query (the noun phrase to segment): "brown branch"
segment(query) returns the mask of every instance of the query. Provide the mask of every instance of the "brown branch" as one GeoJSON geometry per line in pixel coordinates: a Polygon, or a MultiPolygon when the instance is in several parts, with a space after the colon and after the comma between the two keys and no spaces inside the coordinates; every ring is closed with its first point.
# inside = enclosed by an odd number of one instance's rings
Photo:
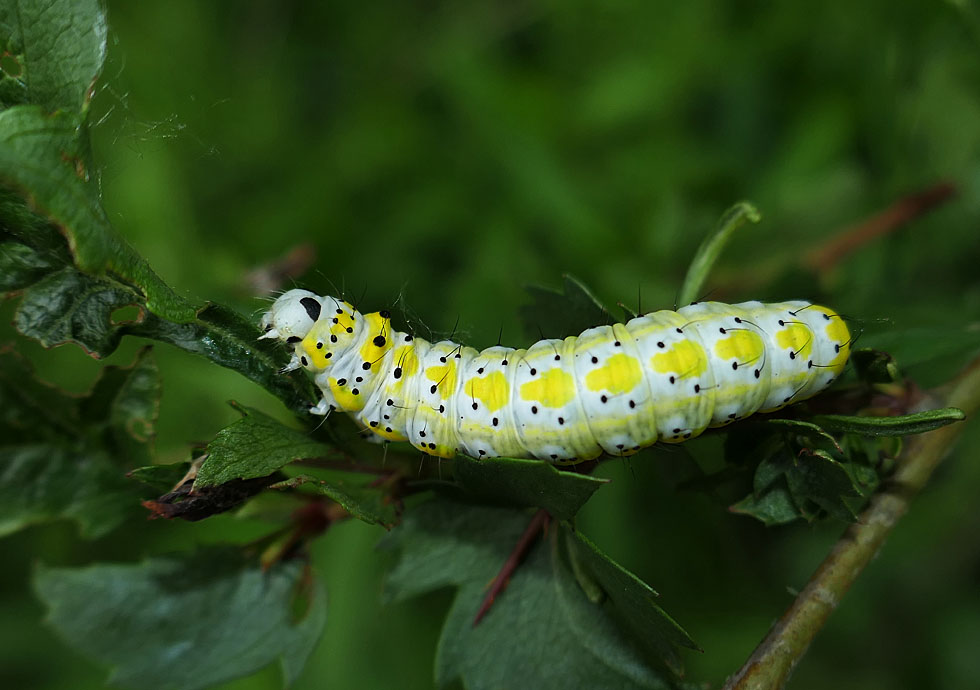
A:
{"type": "Polygon", "coordinates": [[[806,267],[817,273],[825,273],[830,271],[843,259],[861,247],[880,237],[888,234],[945,202],[956,194],[956,186],[947,182],[942,182],[919,192],[900,199],[887,209],[857,224],[843,230],[821,246],[808,253],[803,262],[806,267]]]}
{"type": "MultiPolygon", "coordinates": [[[[850,526],[779,621],[775,624],[742,668],[725,683],[724,690],[773,690],[782,688],[815,636],[857,577],[878,552],[887,536],[907,510],[912,499],[924,487],[935,468],[949,451],[964,428],[964,424],[955,424],[909,439],[899,459],[898,468],[884,489],[877,493],[856,523],[850,526]]],[[[962,408],[969,416],[980,408],[980,357],[954,380],[943,397],[942,404],[962,408]]]]}
{"type": "Polygon", "coordinates": [[[544,509],[540,509],[533,517],[505,563],[494,579],[473,621],[473,627],[477,625],[490,609],[496,597],[505,590],[509,583],[511,577],[530,549],[550,521],[550,514],[544,509]]]}

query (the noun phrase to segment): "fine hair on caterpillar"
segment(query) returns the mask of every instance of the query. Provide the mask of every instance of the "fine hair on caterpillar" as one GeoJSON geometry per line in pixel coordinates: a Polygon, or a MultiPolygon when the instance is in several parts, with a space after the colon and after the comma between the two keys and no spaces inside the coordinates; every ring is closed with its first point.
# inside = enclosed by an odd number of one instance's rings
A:
{"type": "Polygon", "coordinates": [[[446,340],[434,343],[393,329],[388,310],[364,314],[342,299],[297,289],[284,292],[262,318],[263,338],[278,338],[294,349],[288,369],[304,368],[311,372],[323,398],[310,412],[324,415],[335,409],[349,413],[366,430],[387,441],[407,441],[426,454],[448,458],[459,452],[478,458],[502,456],[574,463],[603,455],[628,456],[657,442],[678,443],[761,411],[768,412],[818,394],[838,376],[846,364],[852,340],[844,318],[828,308],[801,301],[768,304],[700,302],[675,310],[656,311],[621,323],[597,326],[565,339],[542,339],[524,350],[497,345],[480,351],[446,340]]]}

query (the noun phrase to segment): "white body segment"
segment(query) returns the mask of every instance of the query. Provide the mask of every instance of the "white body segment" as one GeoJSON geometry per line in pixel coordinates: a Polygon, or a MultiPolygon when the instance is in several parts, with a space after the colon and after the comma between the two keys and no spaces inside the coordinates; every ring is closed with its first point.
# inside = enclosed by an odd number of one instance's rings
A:
{"type": "Polygon", "coordinates": [[[270,334],[295,345],[294,361],[313,372],[324,399],[311,412],[322,415],[335,408],[350,413],[366,428],[386,440],[407,441],[427,454],[448,457],[460,452],[475,457],[509,456],[574,462],[603,454],[628,455],[657,442],[680,442],[760,411],[770,411],[817,394],[838,376],[848,360],[850,333],[842,318],[827,308],[799,301],[770,304],[751,302],[734,305],[709,302],[639,316],[624,324],[595,327],[563,340],[541,340],[524,351],[498,346],[479,351],[447,341],[432,344],[408,334],[392,331],[387,311],[362,315],[346,302],[296,290],[285,293],[262,320],[270,334]]]}

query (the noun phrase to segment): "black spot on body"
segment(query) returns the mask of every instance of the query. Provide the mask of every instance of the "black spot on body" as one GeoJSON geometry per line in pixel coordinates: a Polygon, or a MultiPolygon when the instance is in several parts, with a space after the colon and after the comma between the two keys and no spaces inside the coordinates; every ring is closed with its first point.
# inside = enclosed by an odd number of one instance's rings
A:
{"type": "Polygon", "coordinates": [[[478,405],[475,401],[471,406],[473,410],[477,410],[478,409],[478,405]]]}
{"type": "Polygon", "coordinates": [[[359,395],[359,391],[357,388],[353,388],[351,392],[352,392],[353,395],[359,395]]]}
{"type": "Polygon", "coordinates": [[[492,425],[494,426],[498,426],[499,422],[499,419],[496,417],[495,416],[492,420],[492,425]]]}
{"type": "Polygon", "coordinates": [[[536,368],[531,368],[530,371],[530,375],[536,375],[537,371],[536,368]]]}
{"type": "Polygon", "coordinates": [[[484,368],[482,367],[477,370],[478,375],[479,373],[481,376],[484,372],[484,368]]]}
{"type": "Polygon", "coordinates": [[[347,381],[345,378],[342,378],[338,380],[337,383],[339,386],[342,386],[346,385],[347,381]]]}
{"type": "Polygon", "coordinates": [[[636,401],[631,400],[629,402],[629,406],[631,409],[636,407],[635,402],[636,401]]]}
{"type": "Polygon", "coordinates": [[[313,298],[309,297],[305,297],[300,300],[300,304],[303,306],[311,320],[315,322],[319,319],[321,311],[321,304],[313,298]]]}
{"type": "Polygon", "coordinates": [[[308,366],[308,361],[306,357],[304,356],[302,357],[301,358],[301,363],[304,367],[308,366]]]}
{"type": "Polygon", "coordinates": [[[443,413],[445,412],[445,408],[444,405],[440,405],[439,408],[439,413],[443,413]]]}
{"type": "Polygon", "coordinates": [[[559,425],[564,425],[565,421],[563,417],[558,417],[558,421],[559,425]]]}
{"type": "Polygon", "coordinates": [[[760,375],[761,373],[759,369],[755,369],[757,370],[754,370],[754,375],[756,379],[760,378],[760,375]]]}
{"type": "Polygon", "coordinates": [[[738,362],[733,362],[732,365],[733,370],[737,370],[738,368],[738,362]]]}
{"type": "Polygon", "coordinates": [[[538,410],[537,406],[532,406],[531,409],[532,414],[537,414],[538,410]]]}
{"type": "MultiPolygon", "coordinates": [[[[437,389],[437,385],[433,384],[430,388],[430,394],[435,394],[437,389]]],[[[442,411],[441,407],[443,406],[440,406],[440,411],[442,411]]]]}
{"type": "Polygon", "coordinates": [[[379,424],[379,422],[377,421],[371,421],[370,424],[371,427],[377,427],[379,424]]]}
{"type": "Polygon", "coordinates": [[[322,342],[318,342],[316,345],[317,350],[318,349],[322,349],[323,348],[323,344],[322,342]]]}
{"type": "Polygon", "coordinates": [[[287,338],[286,342],[292,344],[298,343],[302,340],[300,337],[296,336],[291,336],[287,338]]]}
{"type": "Polygon", "coordinates": [[[346,330],[347,333],[349,334],[353,332],[353,328],[351,327],[347,327],[346,330]]]}
{"type": "Polygon", "coordinates": [[[600,399],[602,403],[606,403],[608,402],[608,398],[606,395],[602,395],[600,399]]]}
{"type": "Polygon", "coordinates": [[[378,335],[373,339],[373,343],[376,347],[380,348],[385,346],[386,340],[383,335],[378,335]]]}
{"type": "Polygon", "coordinates": [[[330,339],[332,343],[336,343],[338,340],[337,336],[332,334],[330,337],[330,339]]]}
{"type": "Polygon", "coordinates": [[[400,367],[396,367],[393,373],[393,377],[396,379],[400,379],[402,375],[402,368],[400,367]]]}
{"type": "Polygon", "coordinates": [[[695,384],[694,389],[694,391],[695,393],[699,393],[701,389],[699,384],[695,384]]]}

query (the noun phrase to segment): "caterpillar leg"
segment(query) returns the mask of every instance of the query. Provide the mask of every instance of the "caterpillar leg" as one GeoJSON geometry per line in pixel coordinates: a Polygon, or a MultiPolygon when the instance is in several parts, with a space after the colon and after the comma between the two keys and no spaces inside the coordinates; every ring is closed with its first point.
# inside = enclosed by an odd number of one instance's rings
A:
{"type": "Polygon", "coordinates": [[[310,408],[309,412],[314,415],[325,416],[335,407],[324,397],[317,405],[310,408]]]}

